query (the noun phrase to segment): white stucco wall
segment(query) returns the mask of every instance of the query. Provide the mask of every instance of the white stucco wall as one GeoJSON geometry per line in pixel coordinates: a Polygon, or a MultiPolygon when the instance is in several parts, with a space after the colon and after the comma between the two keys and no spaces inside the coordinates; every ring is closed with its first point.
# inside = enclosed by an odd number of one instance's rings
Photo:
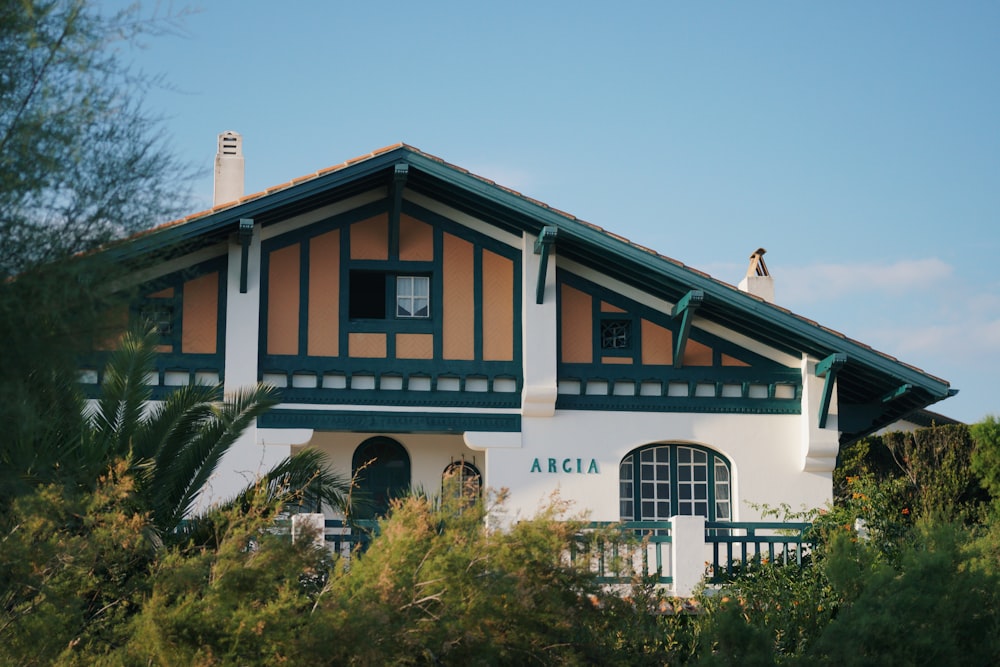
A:
{"type": "Polygon", "coordinates": [[[523,419],[521,447],[495,447],[487,449],[486,485],[510,488],[509,510],[515,515],[531,516],[556,488],[561,498],[572,501],[576,509],[587,512],[591,521],[619,520],[618,478],[620,461],[632,450],[643,445],[660,442],[693,443],[713,449],[730,460],[732,477],[733,520],[759,520],[762,514],[750,504],[774,506],[789,502],[794,510],[824,506],[832,496],[831,472],[804,472],[801,466],[800,415],[748,415],[573,411],[557,411],[552,418],[523,419]],[[557,459],[557,473],[548,472],[548,458],[557,459]],[[531,472],[535,457],[540,459],[542,472],[531,472]],[[592,458],[599,472],[588,473],[592,458]],[[566,460],[572,472],[562,471],[566,460]]]}

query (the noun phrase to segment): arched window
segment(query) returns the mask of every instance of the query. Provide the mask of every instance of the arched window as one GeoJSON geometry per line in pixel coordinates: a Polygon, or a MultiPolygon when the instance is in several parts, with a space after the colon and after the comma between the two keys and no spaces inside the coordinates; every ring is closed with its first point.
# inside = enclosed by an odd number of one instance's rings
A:
{"type": "Polygon", "coordinates": [[[363,442],[355,451],[352,462],[352,477],[356,479],[359,498],[362,502],[356,509],[355,516],[359,519],[371,519],[385,514],[388,509],[391,499],[402,495],[410,486],[410,458],[401,444],[387,437],[374,437],[363,442]]]}
{"type": "Polygon", "coordinates": [[[471,501],[476,499],[480,496],[482,488],[482,477],[480,472],[474,464],[464,460],[453,461],[447,465],[442,474],[442,495],[446,494],[456,497],[461,497],[471,501]]]}
{"type": "Polygon", "coordinates": [[[641,447],[629,453],[620,463],[620,515],[622,520],[664,520],[676,515],[700,515],[709,520],[730,520],[732,516],[730,473],[729,463],[725,458],[709,449],[692,445],[670,444],[654,444],[641,447]]]}

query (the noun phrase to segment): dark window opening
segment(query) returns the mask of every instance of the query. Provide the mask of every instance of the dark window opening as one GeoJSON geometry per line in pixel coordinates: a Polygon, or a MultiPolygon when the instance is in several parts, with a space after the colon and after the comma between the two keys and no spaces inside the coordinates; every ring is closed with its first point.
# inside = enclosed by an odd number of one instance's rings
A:
{"type": "Polygon", "coordinates": [[[606,350],[627,350],[631,348],[632,344],[632,323],[630,320],[616,319],[606,319],[601,321],[601,349],[606,350]]]}
{"type": "Polygon", "coordinates": [[[161,338],[170,338],[173,333],[174,309],[173,305],[169,303],[147,303],[140,308],[140,317],[144,325],[155,329],[158,334],[161,338]]]}
{"type": "Polygon", "coordinates": [[[349,319],[386,319],[386,274],[380,272],[360,271],[351,271],[349,278],[349,319]]]}

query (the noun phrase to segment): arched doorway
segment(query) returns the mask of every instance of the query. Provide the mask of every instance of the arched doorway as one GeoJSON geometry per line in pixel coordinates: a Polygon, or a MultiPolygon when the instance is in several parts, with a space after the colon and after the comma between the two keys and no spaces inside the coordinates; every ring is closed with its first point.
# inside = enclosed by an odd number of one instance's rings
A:
{"type": "Polygon", "coordinates": [[[387,512],[391,499],[399,496],[407,491],[410,486],[411,469],[409,456],[401,444],[389,438],[380,436],[365,440],[355,451],[352,462],[352,476],[356,481],[360,499],[367,501],[356,509],[355,519],[372,519],[383,515],[387,512]]]}

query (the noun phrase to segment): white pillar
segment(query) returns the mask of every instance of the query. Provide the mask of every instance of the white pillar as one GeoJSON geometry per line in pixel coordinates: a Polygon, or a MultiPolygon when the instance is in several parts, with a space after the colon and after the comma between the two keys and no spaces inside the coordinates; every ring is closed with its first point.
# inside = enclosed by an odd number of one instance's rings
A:
{"type": "Polygon", "coordinates": [[[830,400],[828,417],[825,428],[819,428],[819,409],[826,379],[816,376],[815,371],[818,360],[804,355],[802,362],[801,432],[802,452],[801,466],[804,472],[831,473],[835,467],[839,448],[838,405],[837,392],[835,387],[830,400]]]}
{"type": "Polygon", "coordinates": [[[242,247],[235,233],[229,244],[226,307],[225,379],[224,386],[227,394],[241,387],[256,385],[258,378],[258,363],[261,268],[261,232],[259,223],[253,227],[248,257],[246,294],[240,292],[240,279],[242,264],[242,247]]]}
{"type": "Polygon", "coordinates": [[[675,516],[670,519],[671,551],[671,573],[673,580],[673,592],[676,597],[691,597],[705,574],[705,518],[700,516],[675,516]]]}
{"type": "Polygon", "coordinates": [[[525,232],[523,236],[522,261],[522,351],[523,364],[522,417],[550,417],[554,415],[557,392],[557,331],[556,290],[556,251],[554,245],[548,257],[543,304],[536,304],[536,292],[541,256],[534,253],[536,237],[525,232]]]}

